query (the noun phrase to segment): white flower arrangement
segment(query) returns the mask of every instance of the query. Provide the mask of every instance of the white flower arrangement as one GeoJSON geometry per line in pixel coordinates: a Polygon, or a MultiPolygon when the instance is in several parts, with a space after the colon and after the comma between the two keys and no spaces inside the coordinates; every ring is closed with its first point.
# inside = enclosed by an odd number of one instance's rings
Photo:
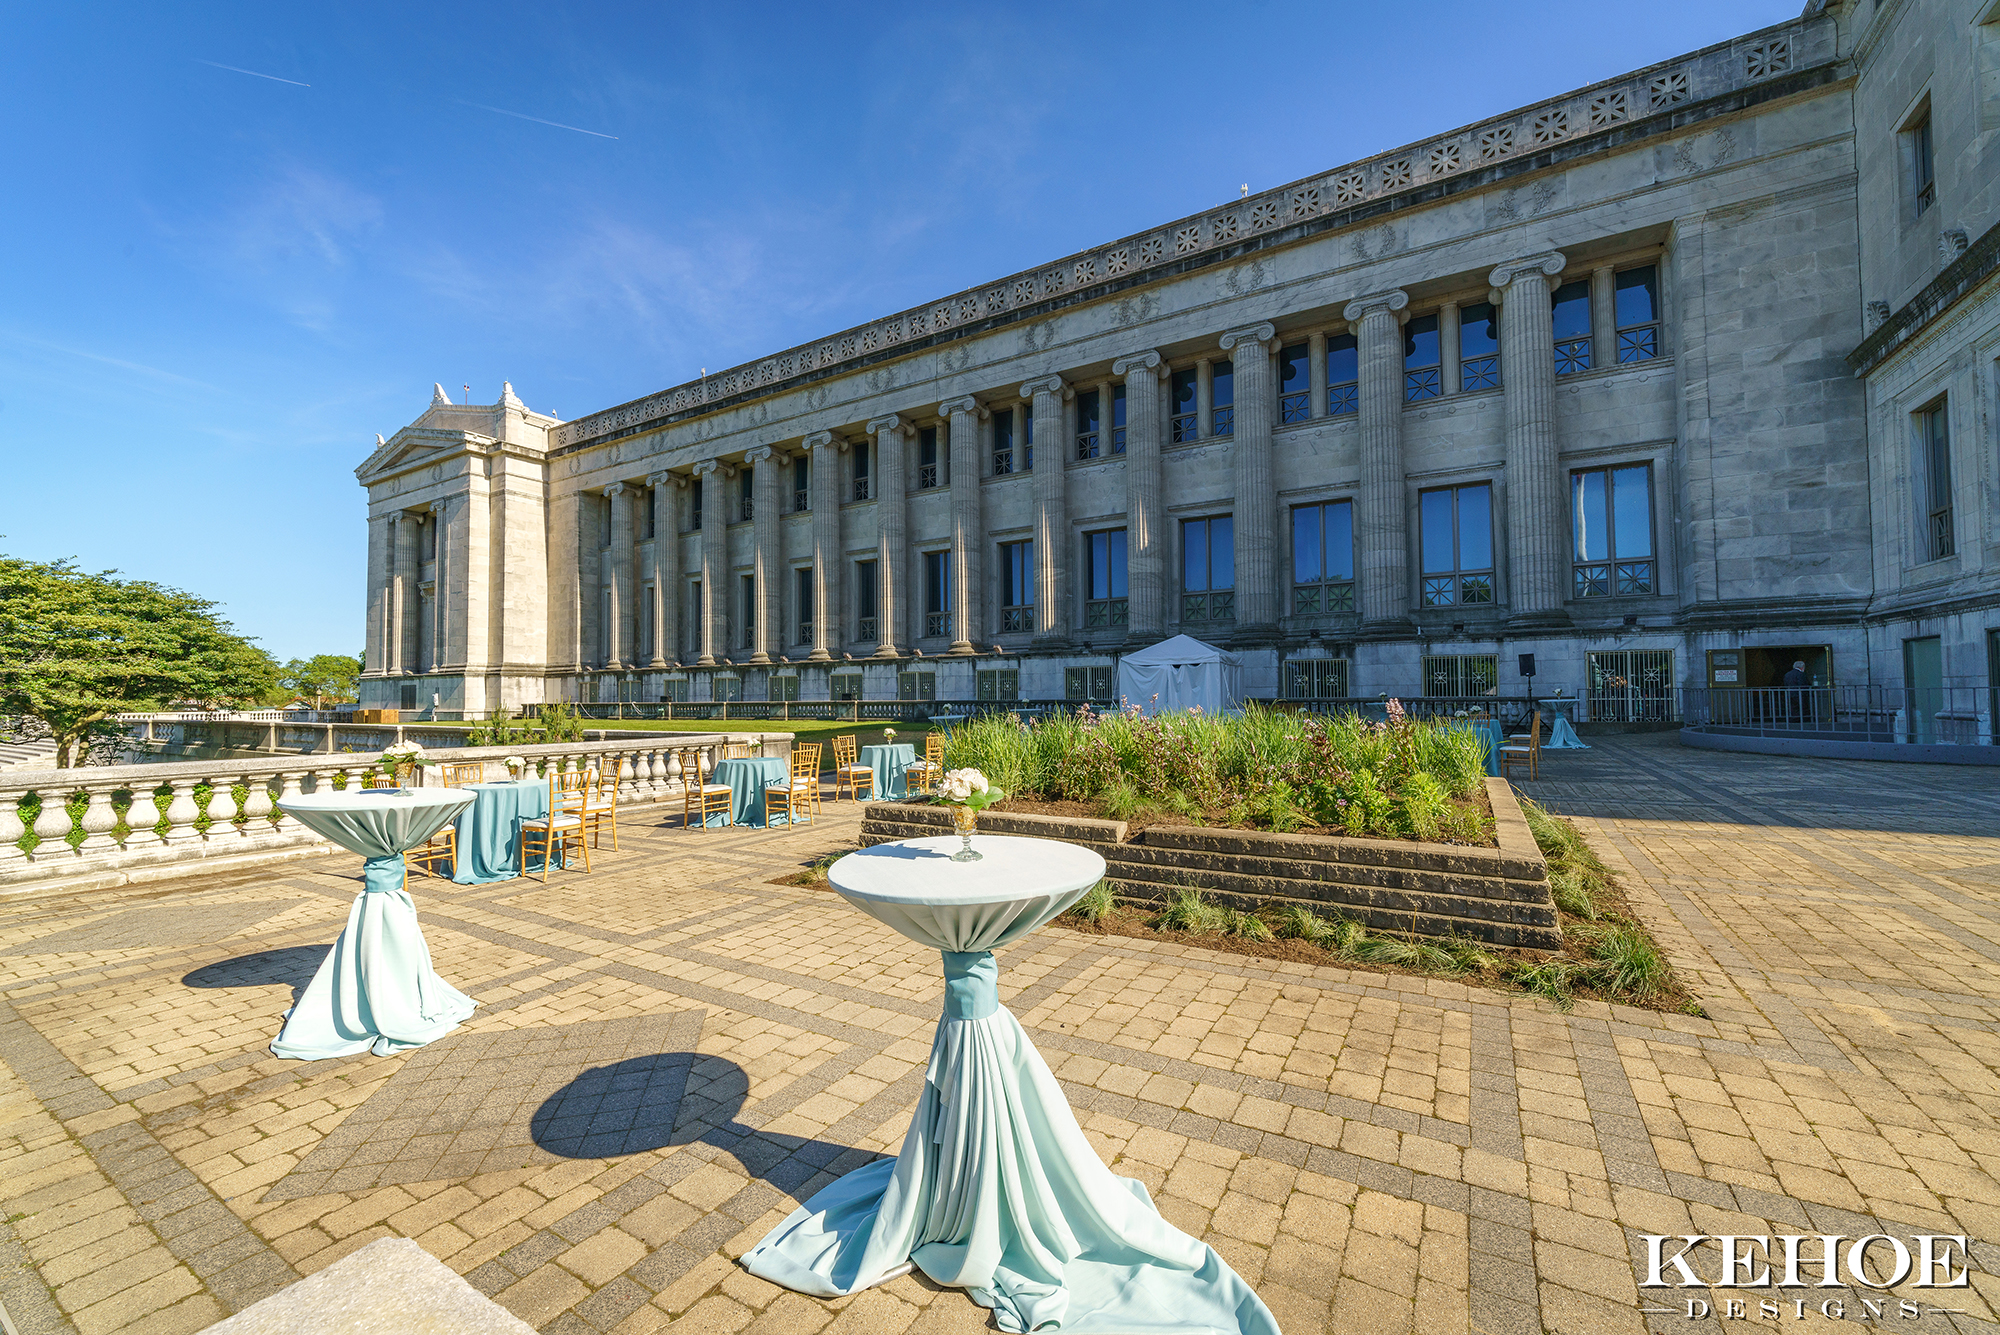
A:
{"type": "Polygon", "coordinates": [[[939,799],[949,804],[966,806],[975,810],[982,809],[1005,798],[1006,794],[991,785],[982,772],[974,767],[947,772],[940,781],[937,792],[939,799]]]}
{"type": "Polygon", "coordinates": [[[402,742],[382,749],[379,767],[385,773],[394,775],[406,766],[421,766],[427,755],[421,746],[413,742],[402,742]]]}
{"type": "Polygon", "coordinates": [[[895,729],[886,727],[883,731],[886,743],[892,743],[897,734],[895,729]]]}
{"type": "Polygon", "coordinates": [[[502,763],[511,774],[519,775],[527,769],[527,763],[523,757],[517,756],[507,756],[502,763]]]}

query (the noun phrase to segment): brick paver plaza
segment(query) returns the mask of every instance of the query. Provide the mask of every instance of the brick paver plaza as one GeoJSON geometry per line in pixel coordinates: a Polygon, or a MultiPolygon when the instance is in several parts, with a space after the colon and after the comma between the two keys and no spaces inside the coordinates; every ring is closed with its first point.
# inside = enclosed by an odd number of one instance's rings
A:
{"type": "MultiPolygon", "coordinates": [[[[1973,1287],[1899,1295],[1968,1313],[1883,1322],[1902,1330],[1989,1329],[2000,1299],[2000,775],[1991,769],[1802,761],[1700,753],[1655,736],[1601,739],[1589,754],[1553,755],[1530,793],[1576,816],[1706,1005],[1706,1019],[1584,1004],[1566,1016],[1541,1001],[1461,984],[1284,963],[1047,928],[1002,954],[1001,993],[1050,1062],[1099,1152],[1253,1283],[1290,1332],[1738,1330],[1747,1324],[1640,1315],[1645,1234],[1968,1234],[1973,1287]]],[[[937,957],[819,891],[772,884],[811,856],[854,840],[859,808],[843,802],[801,832],[689,832],[637,811],[593,874],[468,888],[416,877],[412,886],[438,970],[481,1005],[453,1038],[404,1056],[297,1064],[264,1049],[343,920],[360,875],[354,855],[108,893],[9,901],[0,920],[0,1297],[21,1334],[195,1331],[382,1236],[406,1235],[539,1330],[921,1332],[991,1329],[987,1311],[914,1275],[836,1303],[791,1294],[746,1274],[734,1261],[813,1189],[897,1145],[916,1102],[942,990],[937,957]]],[[[1776,1329],[1814,1329],[1825,1290],[1787,1291],[1776,1329]]]]}

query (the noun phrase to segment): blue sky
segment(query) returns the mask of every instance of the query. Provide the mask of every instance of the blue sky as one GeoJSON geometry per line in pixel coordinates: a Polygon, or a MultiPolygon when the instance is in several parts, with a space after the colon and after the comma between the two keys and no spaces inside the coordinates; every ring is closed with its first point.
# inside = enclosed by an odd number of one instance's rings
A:
{"type": "Polygon", "coordinates": [[[207,595],[280,658],[360,649],[365,551],[364,498],[351,473],[373,444],[422,412],[434,381],[491,403],[506,379],[533,408],[572,417],[1056,256],[1408,141],[1794,16],[1800,0],[1687,0],[1666,9],[1558,2],[1518,5],[1213,4],[1195,5],[339,5],[11,6],[1,159],[11,191],[0,232],[0,451],[7,461],[0,553],[117,568],[207,595]]]}

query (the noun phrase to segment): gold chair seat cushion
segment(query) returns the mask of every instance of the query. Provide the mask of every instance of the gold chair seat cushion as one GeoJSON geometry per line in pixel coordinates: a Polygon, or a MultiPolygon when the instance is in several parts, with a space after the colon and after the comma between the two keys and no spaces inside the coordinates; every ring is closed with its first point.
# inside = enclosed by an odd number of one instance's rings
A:
{"type": "Polygon", "coordinates": [[[562,816],[553,818],[544,818],[523,822],[520,828],[531,830],[544,830],[552,828],[566,828],[581,825],[581,818],[576,816],[562,816]]]}

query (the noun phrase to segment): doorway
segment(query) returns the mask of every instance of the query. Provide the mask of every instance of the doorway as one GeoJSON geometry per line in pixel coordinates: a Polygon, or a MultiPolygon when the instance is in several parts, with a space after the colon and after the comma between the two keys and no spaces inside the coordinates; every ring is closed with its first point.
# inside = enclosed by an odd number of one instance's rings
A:
{"type": "Polygon", "coordinates": [[[1769,646],[1744,648],[1744,676],[1742,684],[1746,686],[1774,688],[1784,686],[1784,677],[1795,662],[1804,662],[1808,687],[1823,688],[1832,685],[1830,645],[1805,645],[1801,646],[1769,646]]]}
{"type": "Polygon", "coordinates": [[[1937,741],[1936,716],[1943,706],[1941,637],[1931,636],[1904,640],[1904,659],[1908,737],[1910,741],[1929,744],[1937,741]]]}

